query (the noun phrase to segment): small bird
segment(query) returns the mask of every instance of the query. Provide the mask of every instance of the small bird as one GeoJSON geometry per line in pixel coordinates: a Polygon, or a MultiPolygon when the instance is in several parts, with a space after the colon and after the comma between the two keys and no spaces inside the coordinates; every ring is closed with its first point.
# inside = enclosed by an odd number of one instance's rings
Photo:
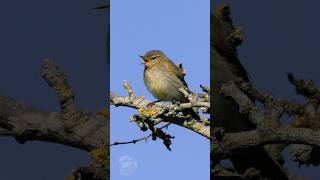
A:
{"type": "MultiPolygon", "coordinates": [[[[184,94],[179,91],[179,88],[184,87],[188,87],[186,82],[185,82],[183,73],[181,71],[163,52],[159,50],[150,50],[143,56],[139,56],[143,59],[144,69],[144,82],[147,88],[152,95],[159,100],[166,101],[179,101],[183,103],[190,102],[184,95],[184,94]]],[[[184,115],[189,114],[194,118],[198,120],[200,119],[199,115],[192,109],[190,109],[183,111],[184,115]]]]}

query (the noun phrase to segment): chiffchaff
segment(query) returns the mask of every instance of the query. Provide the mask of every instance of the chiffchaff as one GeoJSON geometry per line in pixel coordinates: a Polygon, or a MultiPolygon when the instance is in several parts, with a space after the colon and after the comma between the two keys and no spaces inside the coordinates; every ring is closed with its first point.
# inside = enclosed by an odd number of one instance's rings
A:
{"type": "MultiPolygon", "coordinates": [[[[189,102],[187,98],[178,89],[182,87],[187,87],[187,84],[184,79],[184,76],[181,71],[162,51],[156,50],[152,50],[147,52],[144,56],[139,56],[143,59],[144,69],[144,82],[147,88],[152,95],[156,98],[160,100],[167,101],[179,101],[183,103],[189,102]]],[[[198,114],[192,109],[186,110],[182,112],[185,114],[190,114],[194,118],[199,120],[200,118],[198,114]]]]}

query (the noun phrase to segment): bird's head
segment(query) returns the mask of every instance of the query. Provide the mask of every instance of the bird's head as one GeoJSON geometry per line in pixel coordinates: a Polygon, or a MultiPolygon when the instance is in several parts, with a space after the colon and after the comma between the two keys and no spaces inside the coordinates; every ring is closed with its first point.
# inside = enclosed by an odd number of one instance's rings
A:
{"type": "Polygon", "coordinates": [[[162,59],[167,58],[165,54],[161,51],[159,50],[149,50],[151,51],[147,51],[143,56],[141,55],[139,56],[143,61],[142,65],[143,63],[145,66],[146,67],[150,67],[154,65],[155,64],[156,64],[162,60],[162,59]]]}

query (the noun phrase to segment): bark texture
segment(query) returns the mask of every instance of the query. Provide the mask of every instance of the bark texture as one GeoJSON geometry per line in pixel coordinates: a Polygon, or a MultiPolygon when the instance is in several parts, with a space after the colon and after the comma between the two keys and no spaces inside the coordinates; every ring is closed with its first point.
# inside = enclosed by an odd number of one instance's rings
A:
{"type": "MultiPolygon", "coordinates": [[[[230,158],[235,150],[244,149],[249,150],[253,148],[262,147],[266,150],[270,156],[280,164],[284,164],[284,160],[281,154],[284,148],[290,145],[291,155],[293,160],[301,164],[314,165],[318,165],[320,160],[319,156],[320,136],[320,113],[318,109],[320,102],[320,89],[310,80],[299,79],[292,74],[288,73],[288,80],[296,90],[297,94],[301,95],[305,97],[305,102],[303,103],[293,100],[273,98],[272,94],[258,91],[249,83],[247,77],[243,77],[223,84],[220,94],[226,98],[231,99],[239,106],[239,111],[248,117],[248,121],[256,126],[254,129],[238,132],[225,132],[223,127],[219,127],[211,121],[211,151],[212,155],[211,160],[211,175],[216,177],[247,179],[266,179],[267,177],[257,170],[257,167],[248,168],[245,172],[234,167],[229,168],[221,166],[221,160],[230,158]],[[286,114],[291,118],[290,124],[283,124],[280,119],[286,114]],[[260,102],[263,106],[257,106],[255,102],[260,102]]],[[[218,24],[213,21],[219,21],[220,27],[215,27],[211,26],[211,39],[210,43],[211,53],[211,58],[228,58],[231,62],[233,58],[237,58],[237,54],[236,47],[243,41],[243,34],[238,28],[234,26],[230,14],[230,10],[228,6],[218,6],[215,11],[211,13],[211,24],[218,24]]],[[[286,173],[287,179],[297,179],[302,178],[295,175],[282,167],[286,173]]],[[[213,63],[216,59],[211,59],[211,69],[214,70],[213,63]]]]}

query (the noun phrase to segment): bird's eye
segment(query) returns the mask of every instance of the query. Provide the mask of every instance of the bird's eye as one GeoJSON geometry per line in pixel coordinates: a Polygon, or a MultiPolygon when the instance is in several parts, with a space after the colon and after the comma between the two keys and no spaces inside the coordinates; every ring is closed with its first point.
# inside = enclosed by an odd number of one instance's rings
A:
{"type": "Polygon", "coordinates": [[[150,58],[152,59],[153,60],[154,60],[158,57],[154,56],[150,58]]]}

